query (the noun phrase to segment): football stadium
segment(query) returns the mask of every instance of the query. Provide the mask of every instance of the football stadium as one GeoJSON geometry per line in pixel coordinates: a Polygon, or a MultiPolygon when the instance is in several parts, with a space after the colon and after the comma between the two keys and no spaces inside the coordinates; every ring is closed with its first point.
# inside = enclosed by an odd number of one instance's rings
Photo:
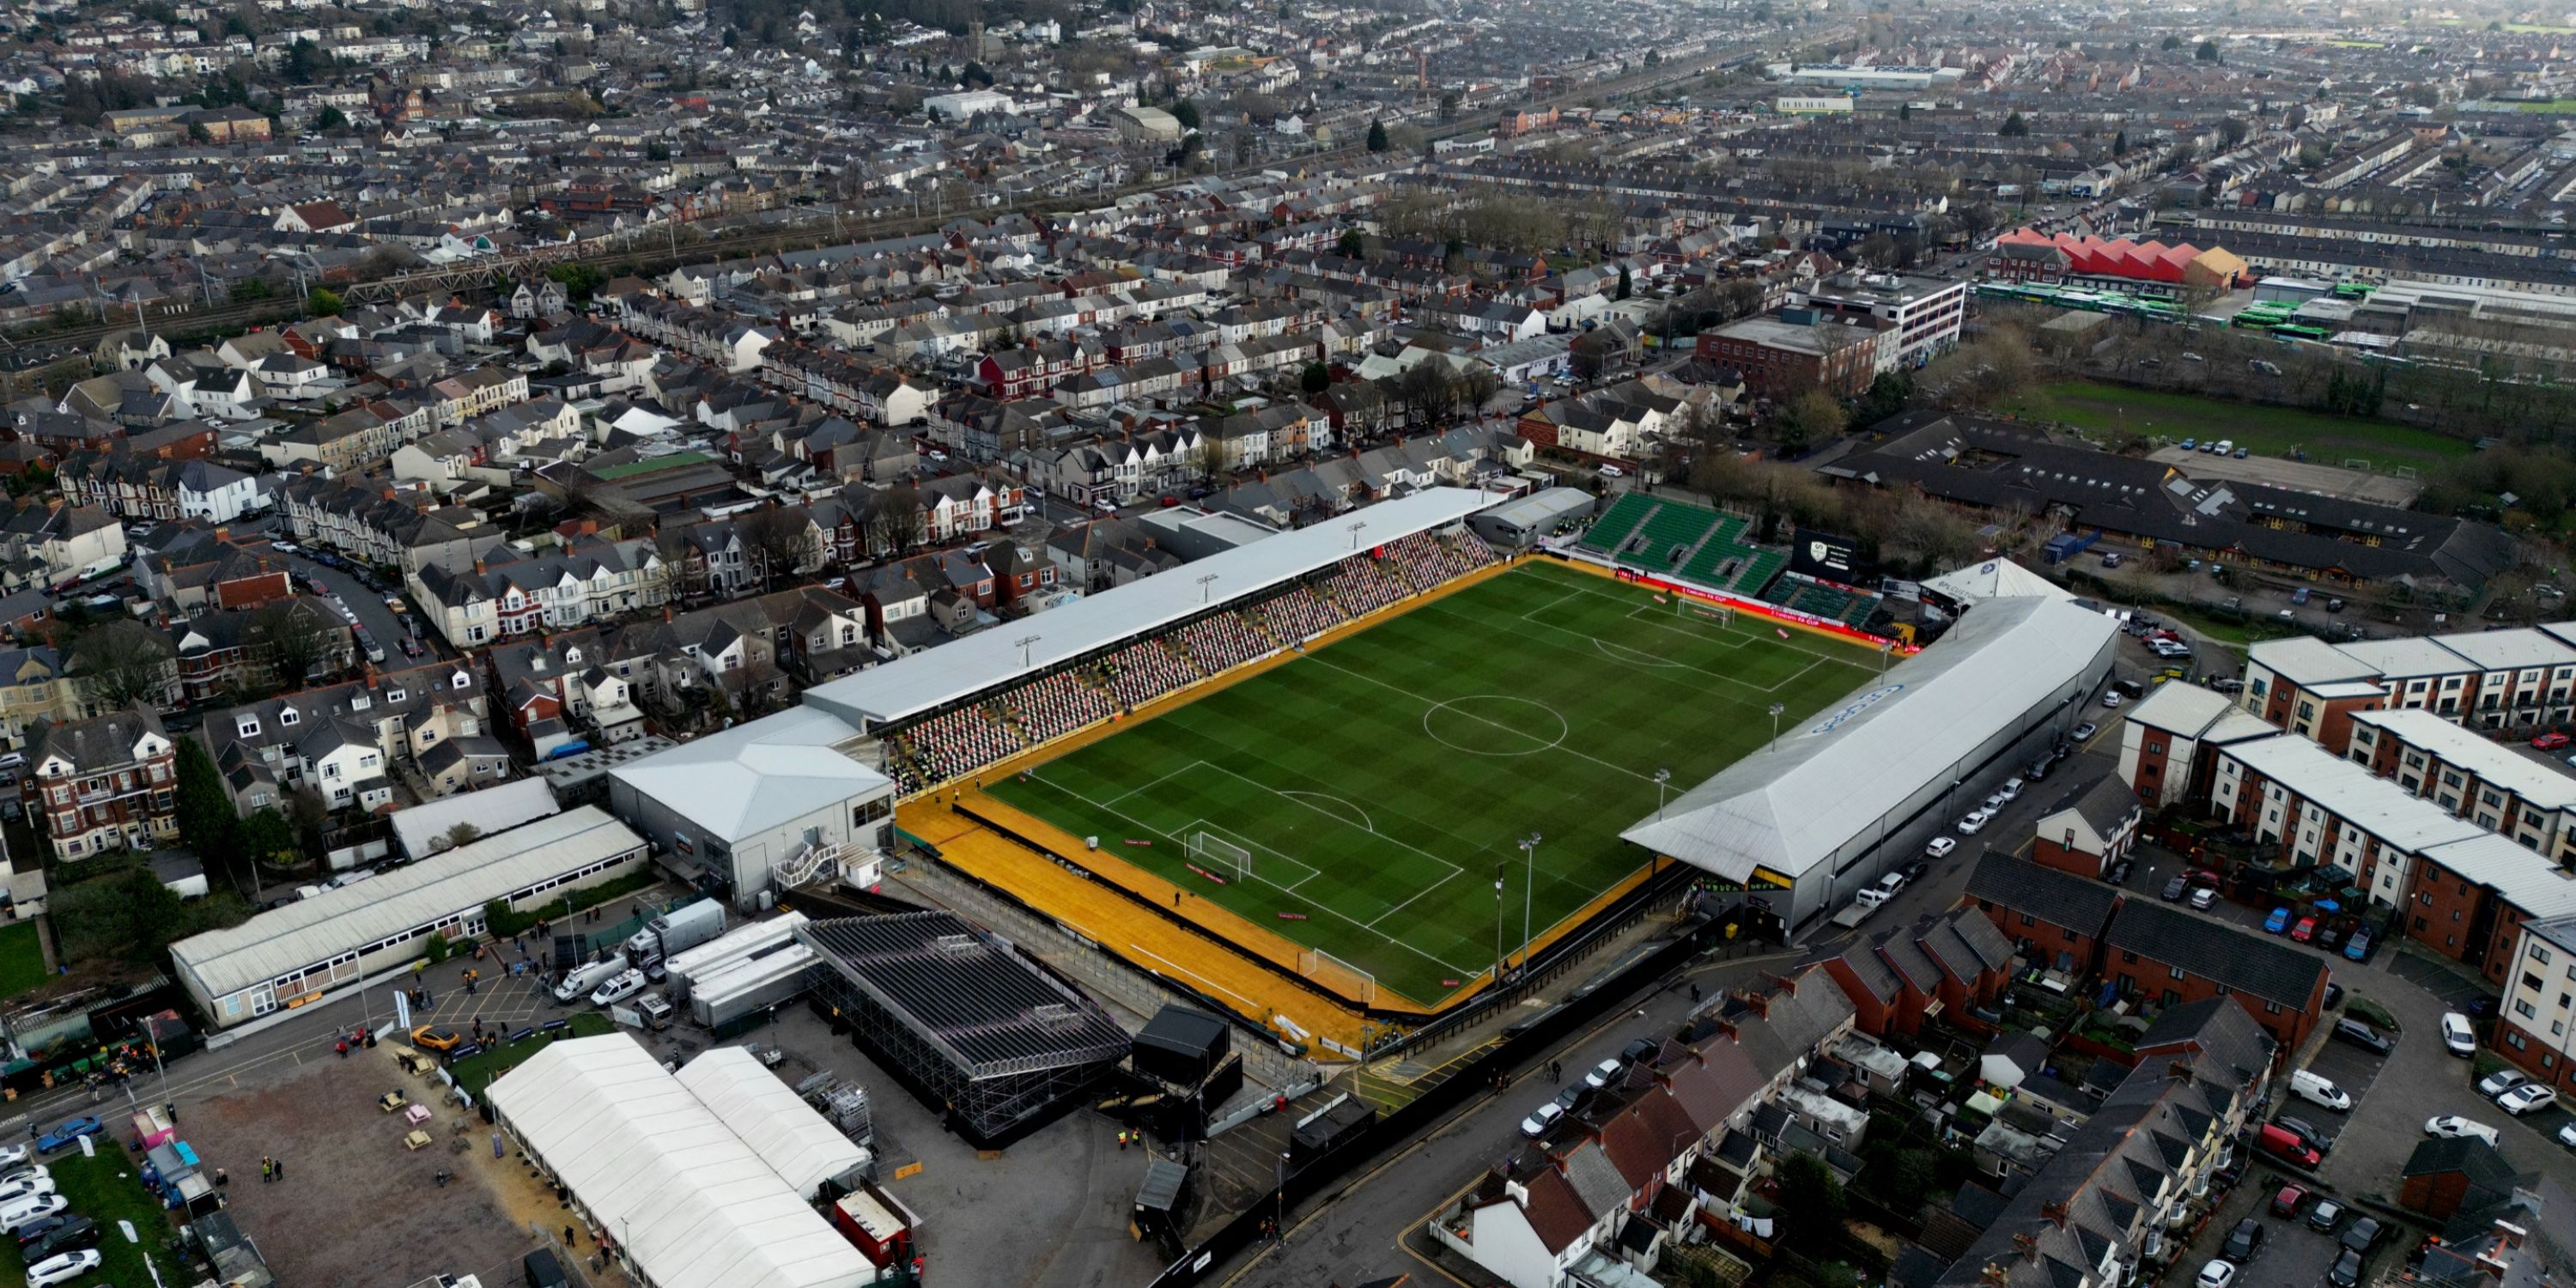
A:
{"type": "Polygon", "coordinates": [[[1436,1016],[1513,973],[1679,864],[1738,887],[1771,890],[1782,921],[1804,928],[1946,825],[1954,796],[2000,776],[2071,723],[2109,663],[2109,619],[2063,602],[2019,597],[1969,609],[1948,638],[1915,656],[1850,629],[1869,606],[1800,589],[1796,606],[1776,598],[1786,556],[1748,544],[1743,518],[1671,501],[1623,497],[1580,536],[1507,562],[1464,526],[1490,499],[1469,489],[1431,488],[1330,523],[1279,534],[808,691],[804,702],[862,733],[838,750],[882,769],[904,793],[894,818],[902,840],[1103,950],[1292,1039],[1349,1051],[1379,1025],[1436,1016]]]}

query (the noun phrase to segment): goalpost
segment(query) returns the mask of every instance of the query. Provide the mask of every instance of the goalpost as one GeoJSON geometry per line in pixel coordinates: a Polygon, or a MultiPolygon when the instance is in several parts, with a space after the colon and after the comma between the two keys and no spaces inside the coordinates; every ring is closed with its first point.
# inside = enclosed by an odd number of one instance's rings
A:
{"type": "Polygon", "coordinates": [[[1676,595],[1673,599],[1676,615],[1705,620],[1721,627],[1731,627],[1734,623],[1734,610],[1726,606],[1708,603],[1685,596],[1676,595]]]}
{"type": "Polygon", "coordinates": [[[1202,831],[1192,833],[1187,842],[1187,852],[1191,859],[1242,879],[1253,877],[1251,853],[1247,850],[1202,831]]]}
{"type": "Polygon", "coordinates": [[[1305,977],[1342,996],[1364,1005],[1374,1004],[1376,998],[1374,977],[1371,973],[1320,949],[1306,948],[1300,950],[1300,971],[1305,977]]]}

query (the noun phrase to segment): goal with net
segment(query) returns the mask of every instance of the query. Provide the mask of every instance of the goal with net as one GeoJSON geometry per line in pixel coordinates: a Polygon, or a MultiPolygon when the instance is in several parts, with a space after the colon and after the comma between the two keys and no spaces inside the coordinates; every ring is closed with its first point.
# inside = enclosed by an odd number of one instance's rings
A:
{"type": "Polygon", "coordinates": [[[1308,948],[1300,950],[1299,957],[1300,974],[1328,990],[1363,1005],[1375,1004],[1376,998],[1376,984],[1372,973],[1321,949],[1308,948]]]}
{"type": "Polygon", "coordinates": [[[1246,849],[1201,831],[1192,833],[1187,842],[1187,852],[1192,861],[1248,881],[1253,875],[1251,853],[1246,849]]]}
{"type": "Polygon", "coordinates": [[[1734,610],[1726,606],[1711,604],[1686,597],[1676,597],[1674,601],[1678,615],[1707,621],[1720,626],[1729,626],[1733,624],[1734,610]]]}

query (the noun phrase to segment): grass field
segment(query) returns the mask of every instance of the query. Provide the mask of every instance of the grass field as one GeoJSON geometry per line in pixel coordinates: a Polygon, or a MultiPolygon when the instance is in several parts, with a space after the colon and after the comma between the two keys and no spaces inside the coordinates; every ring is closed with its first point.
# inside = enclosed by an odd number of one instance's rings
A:
{"type": "Polygon", "coordinates": [[[2404,425],[2332,416],[2298,409],[2232,402],[2193,395],[2142,390],[2086,381],[2058,381],[2037,385],[1997,409],[2026,417],[2058,421],[2101,433],[2134,432],[2178,441],[2183,438],[2229,438],[2257,454],[2285,456],[2294,448],[2303,448],[2312,462],[2339,465],[2352,458],[2366,458],[2383,465],[2410,465],[2419,468],[2471,453],[2473,444],[2404,425]]]}
{"type": "Polygon", "coordinates": [[[1874,652],[1746,619],[1727,627],[1634,587],[1539,562],[1474,585],[1040,766],[1024,778],[995,779],[991,793],[1292,939],[1372,973],[1381,989],[1428,1003],[1495,964],[1499,867],[1504,945],[1518,952],[1526,896],[1536,935],[1641,867],[1646,856],[1616,834],[1657,807],[1656,770],[1668,770],[1674,795],[1761,746],[1771,733],[1770,704],[1784,705],[1784,728],[1856,687],[1878,667],[1874,652]],[[1228,878],[1222,886],[1189,871],[1188,839],[1201,832],[1250,854],[1249,874],[1219,858],[1198,861],[1228,878]],[[1520,839],[1540,834],[1531,889],[1520,839]]]}
{"type": "Polygon", "coordinates": [[[31,919],[0,925],[0,999],[12,998],[42,985],[47,979],[38,927],[31,919]]]}

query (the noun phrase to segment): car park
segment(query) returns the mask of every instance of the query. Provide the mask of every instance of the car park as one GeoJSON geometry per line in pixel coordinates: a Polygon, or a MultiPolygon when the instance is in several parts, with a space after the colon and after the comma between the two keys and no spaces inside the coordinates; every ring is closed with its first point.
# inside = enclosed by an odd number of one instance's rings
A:
{"type": "Polygon", "coordinates": [[[2472,1058],[2476,1053],[2478,1048],[2471,1022],[2467,1016],[2458,1012],[2445,1012],[2441,1019],[2440,1027],[2443,1044],[2452,1055],[2462,1058],[2472,1058]]]}
{"type": "Polygon", "coordinates": [[[1975,835],[1990,821],[1991,816],[1981,808],[1971,811],[1956,824],[1956,831],[1962,835],[1975,835]]]}
{"type": "Polygon", "coordinates": [[[2347,1017],[2336,1019],[2331,1037],[2382,1056],[2392,1054],[2394,1042],[2379,1030],[2364,1022],[2347,1017]]]}
{"type": "Polygon", "coordinates": [[[1935,859],[1946,857],[1956,849],[1958,843],[1955,839],[1947,836],[1936,836],[1927,842],[1925,849],[1926,854],[1935,859]]]}
{"type": "Polygon", "coordinates": [[[2311,1230],[2321,1233],[2332,1233],[2344,1214],[2344,1208],[2341,1202],[2331,1197],[2321,1196],[2309,1212],[2306,1221],[2311,1230]]]}
{"type": "Polygon", "coordinates": [[[27,1288],[46,1288],[67,1282],[98,1268],[104,1258],[96,1249],[81,1249],[60,1254],[29,1266],[26,1273],[27,1288]]]}
{"type": "Polygon", "coordinates": [[[2510,1089],[2496,1098],[2496,1103],[2509,1114],[2520,1116],[2553,1106],[2556,1102],[2555,1093],[2548,1087],[2533,1082],[2510,1089]]]}
{"type": "Polygon", "coordinates": [[[2499,1135],[2496,1128],[2456,1115],[2442,1115],[2428,1119],[2424,1128],[2425,1135],[2443,1139],[2478,1138],[2492,1146],[2498,1143],[2499,1135]]]}

